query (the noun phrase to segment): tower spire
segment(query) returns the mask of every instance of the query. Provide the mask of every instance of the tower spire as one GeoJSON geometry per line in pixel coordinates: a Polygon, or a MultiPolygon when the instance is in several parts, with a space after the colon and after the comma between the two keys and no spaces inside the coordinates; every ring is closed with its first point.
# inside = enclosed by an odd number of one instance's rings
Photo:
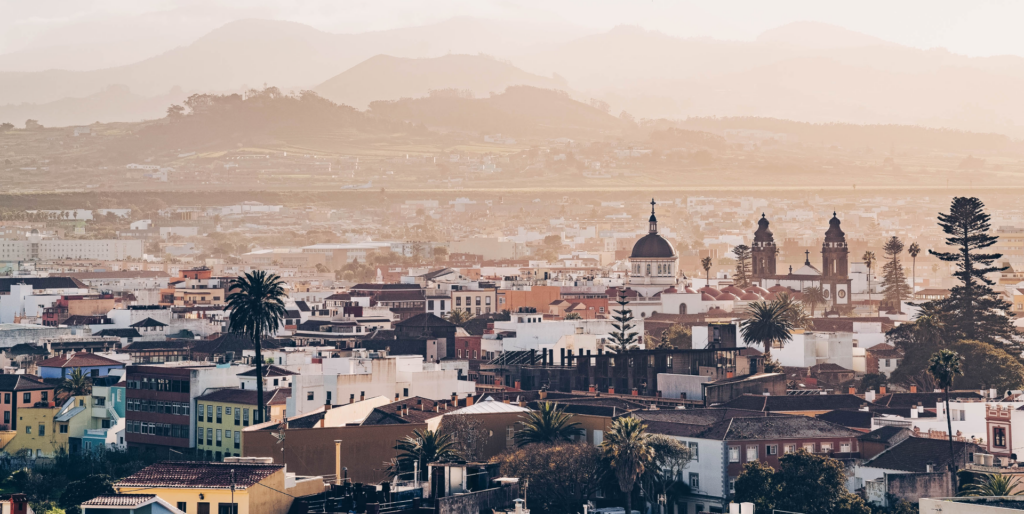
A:
{"type": "Polygon", "coordinates": [[[655,214],[655,207],[656,203],[653,197],[650,203],[652,207],[651,215],[649,219],[649,233],[657,233],[657,222],[655,214]]]}

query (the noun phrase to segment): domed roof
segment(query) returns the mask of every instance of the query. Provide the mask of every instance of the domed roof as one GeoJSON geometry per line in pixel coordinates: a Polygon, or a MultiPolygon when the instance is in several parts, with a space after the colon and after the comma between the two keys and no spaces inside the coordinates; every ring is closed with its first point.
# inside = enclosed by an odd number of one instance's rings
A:
{"type": "Polygon", "coordinates": [[[758,222],[758,228],[754,236],[754,242],[774,242],[773,234],[769,228],[769,223],[763,212],[762,217],[758,222]]]}
{"type": "Polygon", "coordinates": [[[746,292],[757,294],[763,296],[770,293],[769,291],[760,287],[755,285],[755,286],[748,287],[745,291],[746,292]]]}
{"type": "Polygon", "coordinates": [[[702,301],[716,301],[715,297],[712,296],[706,293],[702,293],[701,298],[702,301]]]}
{"type": "Polygon", "coordinates": [[[768,293],[764,295],[761,295],[763,300],[768,301],[772,301],[776,300],[779,296],[775,293],[771,292],[768,293]]]}
{"type": "Polygon", "coordinates": [[[710,295],[713,297],[719,297],[722,293],[718,290],[714,288],[709,286],[705,286],[697,291],[699,292],[710,295]]]}
{"type": "Polygon", "coordinates": [[[840,221],[837,217],[835,212],[829,222],[829,228],[825,234],[825,243],[836,242],[845,242],[845,234],[840,227],[840,221]]]}
{"type": "Polygon", "coordinates": [[[630,256],[631,259],[644,258],[675,258],[676,254],[674,246],[654,231],[636,241],[630,256]]]}
{"type": "Polygon", "coordinates": [[[791,291],[788,287],[781,285],[777,285],[769,288],[769,292],[775,293],[782,292],[791,292],[791,291]]]}
{"type": "Polygon", "coordinates": [[[718,301],[731,301],[740,300],[737,296],[727,292],[723,292],[723,293],[715,299],[718,301]]]}
{"type": "Polygon", "coordinates": [[[736,296],[742,296],[745,292],[744,290],[734,285],[729,285],[719,290],[724,293],[728,293],[732,294],[736,296]]]}
{"type": "Polygon", "coordinates": [[[687,286],[686,288],[685,286],[684,292],[690,294],[694,294],[698,291],[693,290],[692,288],[687,286]]]}
{"type": "Polygon", "coordinates": [[[759,301],[762,299],[760,295],[753,293],[744,293],[740,298],[740,300],[745,301],[759,301]]]}

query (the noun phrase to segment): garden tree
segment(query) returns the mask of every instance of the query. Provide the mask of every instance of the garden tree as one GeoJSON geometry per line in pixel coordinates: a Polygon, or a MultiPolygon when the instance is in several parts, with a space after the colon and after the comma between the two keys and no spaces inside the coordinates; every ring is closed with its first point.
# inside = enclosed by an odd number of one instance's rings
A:
{"type": "Polygon", "coordinates": [[[749,304],[746,311],[747,317],[741,324],[741,334],[746,342],[763,346],[766,361],[771,361],[771,348],[777,344],[781,346],[791,341],[792,337],[791,333],[794,327],[788,316],[786,304],[777,299],[769,302],[761,301],[749,304]]]}
{"type": "Polygon", "coordinates": [[[770,512],[774,509],[780,493],[780,485],[775,482],[775,469],[764,461],[755,460],[744,463],[743,470],[736,480],[734,502],[739,503],[749,502],[754,504],[755,512],[770,512]]]}
{"type": "Polygon", "coordinates": [[[438,431],[449,435],[453,444],[453,449],[463,460],[475,462],[481,458],[479,449],[482,445],[478,443],[487,439],[488,431],[477,416],[452,415],[443,417],[438,431]]]}
{"type": "Polygon", "coordinates": [[[328,267],[321,263],[316,263],[315,268],[317,273],[330,273],[331,271],[328,267]]]}
{"type": "Polygon", "coordinates": [[[978,341],[963,340],[950,345],[950,349],[961,356],[962,377],[957,380],[957,387],[961,389],[977,390],[994,388],[1000,391],[1021,389],[1024,385],[1024,364],[1019,360],[1002,348],[997,347],[978,341]]]}
{"type": "Polygon", "coordinates": [[[775,471],[770,466],[756,461],[746,464],[743,472],[737,479],[735,501],[754,502],[756,512],[769,512],[773,509],[810,514],[870,514],[871,510],[861,498],[846,489],[845,465],[837,459],[812,454],[802,450],[787,454],[780,459],[780,469],[775,471]]]}
{"type": "Polygon", "coordinates": [[[985,275],[1003,271],[1009,268],[992,264],[1003,255],[983,252],[996,243],[998,237],[990,235],[990,216],[984,212],[984,205],[978,198],[955,197],[948,213],[939,213],[939,224],[947,236],[945,243],[954,250],[950,252],[928,252],[946,262],[956,263],[956,270],[953,274],[960,284],[952,288],[950,296],[945,299],[928,302],[937,306],[944,315],[947,340],[971,339],[993,344],[1010,344],[1015,351],[1019,351],[1019,338],[1008,312],[1012,306],[992,289],[994,282],[985,275]]]}
{"type": "Polygon", "coordinates": [[[680,324],[674,324],[662,331],[662,340],[667,342],[671,347],[681,349],[692,349],[692,330],[687,326],[680,324]]]}
{"type": "Polygon", "coordinates": [[[565,321],[566,320],[578,320],[582,319],[582,318],[579,313],[575,312],[570,312],[564,316],[565,321]]]}
{"type": "Polygon", "coordinates": [[[70,482],[64,490],[60,497],[58,504],[67,514],[78,514],[81,512],[80,505],[84,502],[101,495],[116,494],[112,487],[113,481],[110,476],[103,474],[96,475],[90,475],[76,481],[70,482]]]}
{"type": "Polygon", "coordinates": [[[865,262],[867,269],[867,276],[868,292],[869,294],[873,292],[871,285],[871,280],[872,266],[876,259],[874,252],[870,251],[865,251],[861,259],[865,262]]]}
{"type": "Polygon", "coordinates": [[[957,496],[972,496],[995,497],[1017,496],[1024,494],[1024,490],[1022,490],[1020,480],[1012,475],[996,474],[986,474],[978,481],[963,486],[957,496]]]}
{"type": "Polygon", "coordinates": [[[643,339],[644,345],[644,349],[648,350],[663,349],[674,349],[667,340],[663,330],[662,336],[657,338],[649,334],[644,334],[643,339]]]}
{"type": "Polygon", "coordinates": [[[626,497],[625,512],[632,513],[632,494],[635,484],[655,461],[654,448],[649,444],[645,426],[639,418],[627,417],[619,417],[614,420],[601,445],[602,452],[615,476],[617,484],[626,497]]]}
{"type": "Polygon", "coordinates": [[[85,375],[80,368],[75,368],[67,378],[62,381],[58,387],[58,391],[66,393],[72,396],[76,396],[89,394],[92,388],[90,380],[85,375]]]}
{"type": "MultiPolygon", "coordinates": [[[[264,405],[264,386],[262,378],[263,359],[261,353],[261,344],[263,339],[276,333],[282,322],[285,312],[284,300],[286,296],[280,276],[260,270],[254,270],[231,281],[227,298],[227,305],[230,310],[229,327],[231,332],[248,336],[252,341],[255,352],[254,362],[256,374],[257,405],[264,405]]],[[[264,422],[264,409],[254,409],[254,424],[264,422]]]]}
{"type": "Polygon", "coordinates": [[[871,390],[878,391],[880,387],[884,387],[888,385],[887,378],[884,374],[876,373],[870,373],[862,376],[858,390],[861,393],[871,390]]]}
{"type": "Polygon", "coordinates": [[[453,309],[448,315],[445,319],[451,323],[459,326],[463,326],[467,322],[474,317],[469,312],[459,309],[453,309]]]}
{"type": "Polygon", "coordinates": [[[616,302],[619,306],[612,316],[613,321],[612,326],[614,330],[610,335],[612,340],[609,349],[617,353],[623,353],[629,350],[634,346],[638,344],[638,333],[632,330],[635,325],[633,321],[634,318],[631,311],[628,307],[629,301],[623,289],[620,289],[616,302]]]}
{"type": "Polygon", "coordinates": [[[532,445],[511,450],[493,458],[492,462],[500,463],[502,476],[514,477],[529,483],[530,510],[539,514],[559,514],[577,511],[581,505],[589,501],[599,488],[606,469],[602,460],[600,449],[585,442],[575,443],[563,443],[549,445],[532,445]]]}
{"type": "Polygon", "coordinates": [[[6,132],[11,130],[15,127],[12,123],[6,122],[2,123],[0,123],[0,132],[6,132]]]}
{"type": "Polygon", "coordinates": [[[419,480],[427,480],[427,464],[434,462],[444,462],[460,459],[461,457],[456,450],[456,444],[449,434],[440,431],[422,430],[415,430],[412,436],[408,436],[397,443],[394,449],[398,451],[398,455],[388,468],[389,474],[394,477],[410,477],[416,467],[414,463],[418,463],[419,475],[419,480]]]}
{"type": "Polygon", "coordinates": [[[433,248],[433,256],[435,262],[444,262],[448,260],[449,252],[447,248],[438,246],[433,248]]]}
{"type": "Polygon", "coordinates": [[[912,279],[910,287],[911,296],[915,292],[916,284],[916,257],[920,254],[921,248],[917,242],[912,242],[909,246],[907,250],[912,259],[912,279]]]}
{"type": "Polygon", "coordinates": [[[750,263],[751,255],[751,248],[742,244],[734,247],[732,251],[736,257],[736,270],[734,276],[734,281],[739,288],[746,288],[750,286],[751,267],[750,263]]]}
{"type": "Polygon", "coordinates": [[[706,287],[709,287],[709,283],[710,277],[709,273],[713,263],[711,257],[709,256],[701,259],[701,265],[705,272],[706,282],[706,287]]]}
{"type": "Polygon", "coordinates": [[[954,478],[954,490],[956,490],[955,477],[957,466],[954,459],[955,455],[953,444],[953,433],[951,427],[951,416],[949,404],[949,390],[952,386],[955,377],[963,374],[961,368],[961,358],[959,354],[944,348],[932,356],[928,370],[944,393],[944,399],[947,422],[947,433],[949,444],[950,454],[949,469],[954,478]]]}
{"type": "Polygon", "coordinates": [[[582,435],[583,431],[580,427],[580,423],[572,421],[572,415],[565,413],[563,409],[559,409],[557,403],[549,402],[544,402],[539,405],[538,409],[530,412],[523,421],[523,428],[515,433],[515,439],[517,446],[521,447],[533,444],[552,444],[571,441],[573,437],[582,435]]]}
{"type": "Polygon", "coordinates": [[[177,333],[175,337],[181,339],[195,339],[195,334],[191,331],[186,329],[182,329],[177,333]]]}
{"type": "Polygon", "coordinates": [[[943,315],[934,304],[926,303],[922,304],[913,322],[900,324],[886,333],[887,342],[903,352],[904,356],[898,367],[890,376],[890,381],[901,384],[922,386],[922,390],[932,390],[934,383],[927,370],[931,356],[942,347],[947,346],[944,339],[945,328],[943,315]]]}
{"type": "Polygon", "coordinates": [[[890,310],[894,308],[900,313],[901,301],[911,297],[911,291],[906,279],[902,265],[898,259],[904,248],[904,245],[897,236],[892,236],[883,247],[884,252],[890,260],[883,267],[883,303],[888,305],[890,310]]]}
{"type": "Polygon", "coordinates": [[[658,504],[658,495],[665,495],[668,505],[675,504],[674,499],[688,492],[688,485],[676,479],[683,476],[683,470],[692,459],[692,453],[686,445],[671,437],[659,434],[652,434],[647,437],[648,445],[654,449],[654,462],[649,466],[641,478],[642,488],[645,498],[650,504],[654,505],[658,504]]]}
{"type": "Polygon", "coordinates": [[[816,306],[821,305],[826,305],[827,299],[825,296],[824,290],[819,286],[809,286],[802,291],[802,296],[801,303],[809,306],[811,310],[810,316],[813,318],[815,313],[816,306]]]}

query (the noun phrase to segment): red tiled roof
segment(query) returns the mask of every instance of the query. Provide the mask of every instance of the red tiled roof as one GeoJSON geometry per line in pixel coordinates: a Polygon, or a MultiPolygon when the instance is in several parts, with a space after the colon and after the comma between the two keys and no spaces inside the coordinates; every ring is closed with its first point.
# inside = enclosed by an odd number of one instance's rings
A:
{"type": "Polygon", "coordinates": [[[285,467],[275,464],[235,463],[222,463],[179,461],[163,461],[149,466],[117,482],[114,487],[127,488],[129,493],[133,487],[153,488],[157,487],[174,488],[207,488],[230,489],[232,482],[232,470],[236,471],[234,477],[236,488],[247,489],[285,467]]]}
{"type": "Polygon", "coordinates": [[[124,366],[124,363],[97,355],[85,352],[79,352],[68,356],[54,357],[37,363],[38,367],[68,368],[93,367],[102,366],[124,366]]]}
{"type": "Polygon", "coordinates": [[[156,497],[156,494],[119,494],[117,495],[102,495],[85,502],[81,505],[88,506],[132,507],[138,506],[156,497]]]}

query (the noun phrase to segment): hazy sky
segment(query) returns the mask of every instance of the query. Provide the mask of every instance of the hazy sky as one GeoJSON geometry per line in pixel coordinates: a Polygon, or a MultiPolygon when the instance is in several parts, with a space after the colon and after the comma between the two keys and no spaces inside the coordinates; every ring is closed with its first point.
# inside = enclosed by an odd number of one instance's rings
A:
{"type": "Polygon", "coordinates": [[[1020,36],[1019,23],[1024,17],[1024,2],[1005,0],[897,0],[823,0],[427,0],[48,0],[44,1],[0,0],[0,53],[54,46],[132,41],[131,51],[142,54],[164,50],[189,42],[216,27],[230,21],[245,18],[281,19],[305,23],[329,32],[358,32],[424,24],[459,16],[569,23],[602,30],[620,24],[632,24],[678,36],[706,36],[723,39],[751,40],[763,31],[792,21],[819,21],[835,24],[887,40],[919,48],[944,47],[956,53],[978,56],[1008,54],[1024,55],[1024,37],[1020,36]]]}

